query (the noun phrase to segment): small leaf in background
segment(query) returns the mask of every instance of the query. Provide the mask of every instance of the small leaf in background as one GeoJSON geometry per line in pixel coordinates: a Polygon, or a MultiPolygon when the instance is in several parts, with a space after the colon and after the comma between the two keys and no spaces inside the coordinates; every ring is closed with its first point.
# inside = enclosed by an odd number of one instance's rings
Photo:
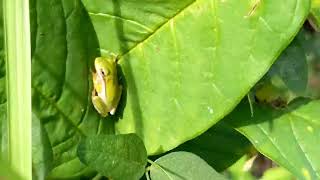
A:
{"type": "Polygon", "coordinates": [[[314,99],[320,98],[320,47],[320,32],[315,32],[306,30],[302,30],[296,38],[302,46],[306,55],[308,64],[308,75],[309,73],[308,80],[308,85],[307,90],[306,97],[310,97],[314,99]]]}
{"type": "Polygon", "coordinates": [[[226,178],[217,172],[209,165],[202,159],[198,156],[192,153],[180,151],[181,152],[173,152],[161,157],[151,164],[150,171],[151,179],[154,180],[203,180],[226,180],[226,178]]]}
{"type": "Polygon", "coordinates": [[[271,159],[278,164],[286,168],[299,179],[320,179],[320,158],[319,154],[320,150],[319,142],[320,136],[320,125],[319,121],[320,113],[320,100],[309,101],[302,99],[297,99],[291,103],[288,107],[282,110],[274,110],[265,106],[254,106],[254,115],[252,118],[251,115],[249,105],[247,101],[244,101],[229,115],[224,119],[229,123],[247,137],[256,148],[260,152],[271,159]]]}
{"type": "Polygon", "coordinates": [[[268,72],[254,88],[255,96],[258,102],[264,102],[273,106],[285,106],[296,98],[303,97],[307,97],[315,99],[320,97],[320,48],[320,33],[312,32],[302,29],[293,41],[272,66],[268,72]]]}
{"type": "Polygon", "coordinates": [[[252,146],[250,142],[240,133],[228,125],[223,122],[219,122],[212,127],[204,133],[194,139],[190,140],[174,149],[171,151],[185,151],[190,152],[198,156],[204,160],[217,171],[222,171],[234,163],[246,153],[251,150],[252,146]]]}
{"type": "MultiPolygon", "coordinates": [[[[299,38],[296,38],[287,48],[287,49],[283,51],[281,55],[277,60],[272,66],[262,80],[254,87],[254,91],[256,99],[260,102],[269,104],[275,107],[282,107],[288,104],[289,102],[298,97],[302,97],[306,96],[307,87],[308,83],[308,65],[306,55],[299,38]]],[[[300,36],[305,32],[300,32],[300,36]]]]}
{"type": "Polygon", "coordinates": [[[137,135],[133,134],[126,134],[124,135],[103,135],[91,136],[81,141],[78,147],[78,156],[82,162],[100,173],[100,174],[105,176],[114,180],[137,180],[143,175],[145,171],[145,167],[147,163],[147,155],[146,150],[142,141],[137,135]]]}

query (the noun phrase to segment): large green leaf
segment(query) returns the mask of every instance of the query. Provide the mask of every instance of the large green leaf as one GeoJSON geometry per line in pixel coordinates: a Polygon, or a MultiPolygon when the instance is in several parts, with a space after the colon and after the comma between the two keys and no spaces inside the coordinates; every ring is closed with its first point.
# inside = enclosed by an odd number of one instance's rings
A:
{"type": "Polygon", "coordinates": [[[30,1],[31,15],[32,21],[31,25],[32,31],[32,64],[33,112],[36,118],[40,120],[48,136],[53,153],[53,170],[48,177],[53,178],[68,178],[77,177],[92,172],[76,157],[76,148],[81,137],[97,134],[109,133],[113,132],[111,123],[102,119],[92,107],[90,98],[91,92],[90,65],[95,56],[97,56],[96,50],[98,46],[93,28],[81,2],[77,0],[53,0],[43,1],[30,1]]]}
{"type": "Polygon", "coordinates": [[[147,164],[147,153],[143,143],[141,139],[137,135],[133,134],[126,134],[124,135],[106,135],[92,136],[87,138],[80,142],[78,149],[78,155],[81,161],[96,170],[102,175],[106,176],[110,179],[119,180],[137,180],[141,178],[145,171],[145,168],[147,164]]]}
{"type": "Polygon", "coordinates": [[[143,140],[147,148],[148,154],[156,154],[169,150],[186,141],[202,133],[233,109],[233,108],[257,81],[268,69],[274,60],[288,44],[297,32],[308,13],[309,5],[309,0],[285,0],[253,1],[249,0],[241,1],[232,0],[220,1],[215,0],[183,1],[165,0],[161,1],[141,0],[106,1],[102,0],[84,0],[84,5],[88,11],[96,32],[102,52],[121,54],[120,63],[126,84],[126,104],[121,119],[116,122],[116,133],[127,133],[136,132],[143,140]]]}
{"type": "Polygon", "coordinates": [[[281,165],[291,171],[294,175],[300,179],[320,179],[320,158],[319,154],[320,150],[319,142],[320,136],[320,100],[309,101],[300,99],[295,101],[287,108],[280,111],[270,109],[272,108],[256,106],[254,108],[254,115],[252,118],[250,111],[249,104],[245,102],[242,103],[225,119],[247,137],[259,151],[280,165],[281,165]]]}
{"type": "Polygon", "coordinates": [[[207,162],[209,165],[219,172],[224,170],[228,167],[234,163],[246,153],[250,151],[252,147],[251,143],[241,134],[231,127],[223,122],[219,122],[212,127],[204,133],[197,137],[191,140],[186,142],[171,151],[185,151],[190,152],[197,155],[207,162]]]}

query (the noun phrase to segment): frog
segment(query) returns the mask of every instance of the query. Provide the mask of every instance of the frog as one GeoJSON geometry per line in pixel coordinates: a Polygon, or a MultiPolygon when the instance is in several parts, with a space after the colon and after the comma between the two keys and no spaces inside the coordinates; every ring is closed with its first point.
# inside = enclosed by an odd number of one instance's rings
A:
{"type": "Polygon", "coordinates": [[[114,115],[120,100],[123,88],[123,87],[119,82],[117,71],[117,58],[115,57],[109,58],[111,57],[96,57],[94,61],[94,72],[92,72],[93,87],[92,96],[92,102],[95,108],[101,116],[105,117],[109,115],[114,115]]]}

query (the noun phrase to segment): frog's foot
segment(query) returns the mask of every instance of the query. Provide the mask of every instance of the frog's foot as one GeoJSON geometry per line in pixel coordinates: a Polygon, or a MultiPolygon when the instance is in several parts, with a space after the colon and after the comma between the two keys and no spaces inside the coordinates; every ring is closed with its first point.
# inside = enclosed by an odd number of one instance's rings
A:
{"type": "Polygon", "coordinates": [[[112,108],[110,111],[110,114],[113,115],[115,114],[116,110],[116,108],[112,108]]]}

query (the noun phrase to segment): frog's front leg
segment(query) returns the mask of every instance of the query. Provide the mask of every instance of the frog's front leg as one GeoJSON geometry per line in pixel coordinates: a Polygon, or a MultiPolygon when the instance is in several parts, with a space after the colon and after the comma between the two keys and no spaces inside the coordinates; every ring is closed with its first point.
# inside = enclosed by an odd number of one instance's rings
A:
{"type": "Polygon", "coordinates": [[[99,96],[93,96],[92,98],[92,102],[96,110],[104,117],[108,116],[109,109],[103,101],[99,96]]]}

